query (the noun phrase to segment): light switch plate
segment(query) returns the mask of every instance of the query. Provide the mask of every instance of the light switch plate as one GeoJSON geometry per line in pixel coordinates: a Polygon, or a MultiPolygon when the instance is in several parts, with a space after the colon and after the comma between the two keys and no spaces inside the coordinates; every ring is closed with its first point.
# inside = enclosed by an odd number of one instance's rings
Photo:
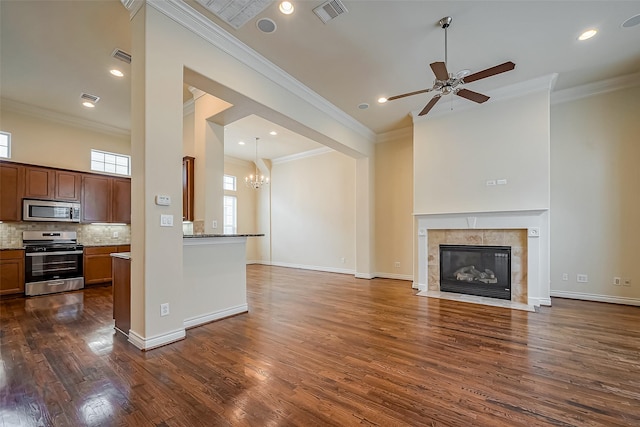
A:
{"type": "Polygon", "coordinates": [[[172,227],[173,225],[173,215],[162,214],[160,217],[160,226],[163,227],[172,227]]]}

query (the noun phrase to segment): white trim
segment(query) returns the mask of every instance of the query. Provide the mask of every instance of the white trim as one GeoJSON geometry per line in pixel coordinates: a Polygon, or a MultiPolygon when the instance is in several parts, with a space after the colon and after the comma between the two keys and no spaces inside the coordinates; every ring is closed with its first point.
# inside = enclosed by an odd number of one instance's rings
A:
{"type": "Polygon", "coordinates": [[[552,305],[551,300],[550,298],[537,298],[529,297],[528,299],[528,303],[529,305],[538,306],[550,306],[552,305]]]}
{"type": "Polygon", "coordinates": [[[248,306],[246,303],[237,306],[224,309],[209,313],[210,314],[200,315],[185,319],[183,323],[185,329],[189,329],[208,323],[219,320],[239,314],[248,312],[248,306]]]}
{"type": "Polygon", "coordinates": [[[409,139],[413,139],[413,127],[412,126],[383,133],[377,135],[376,144],[400,140],[409,139]]]}
{"type": "Polygon", "coordinates": [[[151,337],[146,338],[138,334],[132,330],[129,331],[129,336],[128,341],[141,350],[148,350],[162,346],[184,339],[186,336],[186,332],[184,328],[181,328],[151,337]]]}
{"type": "Polygon", "coordinates": [[[190,114],[194,114],[195,112],[195,99],[191,99],[186,101],[183,103],[183,117],[184,117],[190,114]]]}
{"type": "Polygon", "coordinates": [[[43,119],[62,124],[98,132],[109,135],[121,137],[123,136],[130,137],[130,130],[124,129],[109,125],[70,115],[9,99],[3,97],[0,101],[2,109],[43,119]]]}
{"type": "Polygon", "coordinates": [[[376,135],[373,131],[365,126],[293,77],[210,20],[181,0],[147,0],[147,4],[179,24],[183,26],[240,62],[249,67],[293,94],[305,100],[318,109],[371,142],[375,141],[376,135]]]}
{"type": "Polygon", "coordinates": [[[367,279],[370,280],[375,278],[376,277],[375,274],[365,273],[360,273],[356,272],[355,274],[355,278],[363,279],[367,279]]]}
{"type": "Polygon", "coordinates": [[[551,94],[551,104],[557,104],[576,100],[587,97],[623,89],[640,85],[640,73],[635,73],[592,83],[574,87],[558,91],[551,94]]]}
{"type": "Polygon", "coordinates": [[[124,7],[128,9],[130,15],[130,19],[133,19],[134,17],[141,8],[142,6],[145,2],[145,0],[120,0],[124,7]]]}
{"type": "MultiPolygon", "coordinates": [[[[559,74],[555,73],[514,84],[500,87],[494,90],[485,93],[490,96],[490,100],[486,103],[492,103],[523,96],[533,93],[543,91],[550,92],[553,88],[559,74]]],[[[432,109],[428,115],[422,116],[418,116],[420,110],[411,111],[411,115],[414,123],[421,121],[443,116],[449,114],[465,111],[476,108],[481,108],[481,105],[471,102],[459,102],[452,112],[449,103],[445,102],[441,102],[432,109]]]]}
{"type": "Polygon", "coordinates": [[[640,299],[638,298],[625,297],[594,294],[568,291],[552,290],[551,293],[551,297],[555,297],[582,300],[628,305],[636,306],[640,306],[640,299]]]}
{"type": "Polygon", "coordinates": [[[272,165],[284,163],[301,159],[315,156],[324,154],[335,151],[329,147],[323,147],[307,151],[286,156],[283,156],[278,158],[272,159],[272,165]]]}
{"type": "Polygon", "coordinates": [[[186,246],[212,245],[221,244],[242,244],[246,243],[247,237],[233,236],[225,237],[227,236],[219,235],[218,236],[202,237],[193,237],[183,236],[183,245],[186,246]]]}
{"type": "Polygon", "coordinates": [[[354,274],[355,272],[354,270],[334,268],[333,267],[317,266],[307,265],[288,263],[278,262],[272,261],[269,265],[281,267],[301,269],[318,271],[334,273],[345,274],[354,274]]]}
{"type": "Polygon", "coordinates": [[[392,273],[376,272],[375,277],[379,278],[392,279],[408,281],[413,281],[413,275],[401,274],[392,273]]]}

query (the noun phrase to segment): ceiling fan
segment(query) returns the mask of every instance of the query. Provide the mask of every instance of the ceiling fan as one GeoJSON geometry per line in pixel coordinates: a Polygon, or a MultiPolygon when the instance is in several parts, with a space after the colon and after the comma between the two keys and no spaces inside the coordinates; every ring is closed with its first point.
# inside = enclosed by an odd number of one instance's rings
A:
{"type": "Polygon", "coordinates": [[[443,18],[439,21],[439,25],[445,30],[445,62],[436,62],[429,64],[436,78],[432,87],[425,89],[381,99],[381,102],[390,101],[406,97],[433,91],[438,92],[418,114],[420,116],[426,115],[435,105],[443,95],[447,95],[452,93],[477,103],[484,103],[491,97],[470,90],[463,87],[462,85],[515,69],[515,63],[510,61],[472,74],[467,70],[463,70],[454,75],[447,70],[447,29],[450,25],[452,21],[452,17],[448,16],[443,18]]]}

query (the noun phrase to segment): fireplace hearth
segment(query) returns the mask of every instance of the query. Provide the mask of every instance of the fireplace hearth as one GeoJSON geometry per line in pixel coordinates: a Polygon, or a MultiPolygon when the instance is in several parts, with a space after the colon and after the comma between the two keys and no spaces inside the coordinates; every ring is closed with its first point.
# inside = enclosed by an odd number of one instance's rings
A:
{"type": "Polygon", "coordinates": [[[444,245],[440,245],[440,290],[443,291],[511,300],[511,246],[505,246],[444,245]]]}

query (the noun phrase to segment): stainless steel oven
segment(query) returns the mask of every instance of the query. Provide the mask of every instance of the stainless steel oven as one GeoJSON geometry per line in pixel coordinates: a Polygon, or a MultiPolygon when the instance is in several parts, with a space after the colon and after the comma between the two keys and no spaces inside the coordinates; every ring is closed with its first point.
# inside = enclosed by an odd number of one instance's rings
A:
{"type": "Polygon", "coordinates": [[[25,294],[29,296],[46,294],[84,288],[83,267],[83,246],[78,244],[76,232],[66,231],[24,231],[23,236],[23,241],[25,248],[25,294]]]}

